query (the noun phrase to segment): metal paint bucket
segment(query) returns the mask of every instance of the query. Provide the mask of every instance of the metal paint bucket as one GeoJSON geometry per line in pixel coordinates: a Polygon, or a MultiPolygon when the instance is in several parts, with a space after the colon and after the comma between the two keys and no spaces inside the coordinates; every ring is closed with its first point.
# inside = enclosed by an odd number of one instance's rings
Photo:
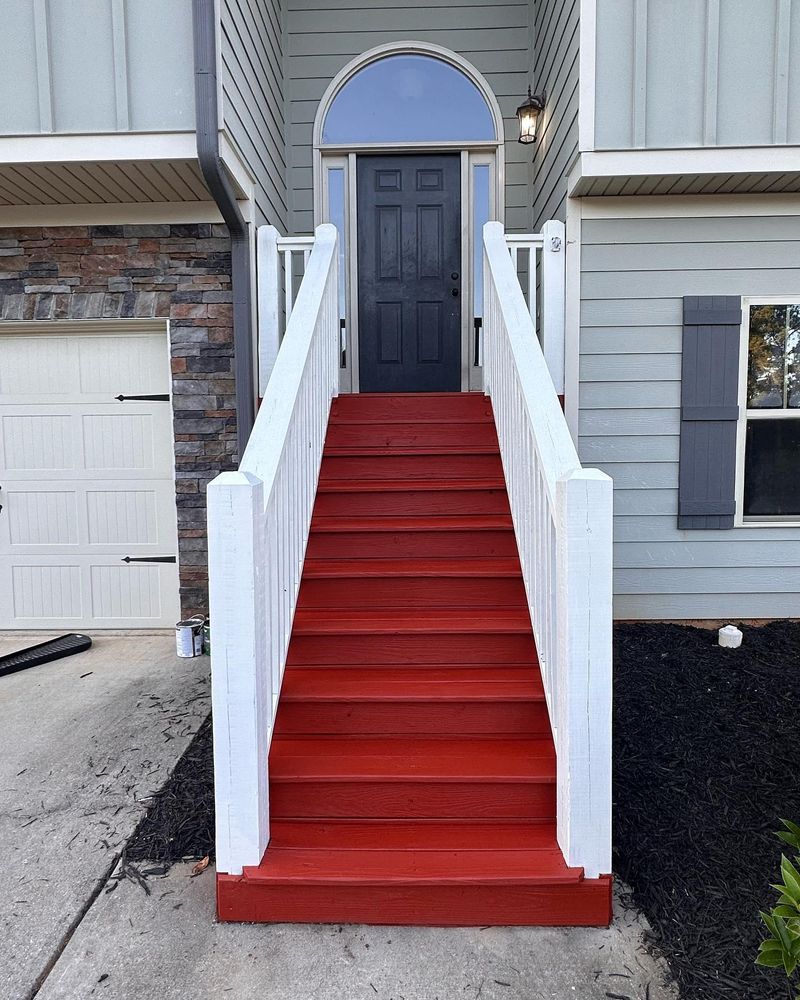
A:
{"type": "Polygon", "coordinates": [[[203,651],[203,627],[206,621],[205,616],[195,616],[176,623],[176,653],[179,658],[191,658],[201,655],[203,651]]]}
{"type": "Polygon", "coordinates": [[[210,655],[211,651],[211,629],[210,622],[206,621],[203,627],[203,653],[206,655],[210,655]]]}

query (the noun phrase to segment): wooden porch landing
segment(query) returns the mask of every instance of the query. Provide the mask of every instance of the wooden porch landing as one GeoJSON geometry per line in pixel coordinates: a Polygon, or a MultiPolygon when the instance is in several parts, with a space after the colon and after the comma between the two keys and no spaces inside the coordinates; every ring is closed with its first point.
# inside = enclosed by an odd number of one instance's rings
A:
{"type": "Polygon", "coordinates": [[[567,869],[555,838],[555,754],[528,613],[490,402],[480,394],[363,395],[342,396],[334,401],[270,760],[271,842],[260,865],[237,876],[218,875],[218,912],[222,920],[438,925],[606,925],[611,916],[611,878],[585,880],[581,869],[567,869]]]}

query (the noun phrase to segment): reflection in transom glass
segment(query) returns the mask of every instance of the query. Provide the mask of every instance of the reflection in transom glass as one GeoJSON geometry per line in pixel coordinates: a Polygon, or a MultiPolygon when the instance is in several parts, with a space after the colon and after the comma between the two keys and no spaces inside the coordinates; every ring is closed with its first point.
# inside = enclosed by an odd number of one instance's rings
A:
{"type": "Polygon", "coordinates": [[[365,144],[399,142],[483,141],[496,139],[492,114],[482,94],[466,75],[445,61],[427,55],[397,54],[378,59],[357,72],[336,95],[326,115],[322,132],[322,144],[365,144]]]}
{"type": "Polygon", "coordinates": [[[747,406],[753,409],[770,408],[775,409],[800,407],[800,304],[773,305],[769,304],[755,304],[750,306],[749,329],[749,348],[747,406]]]}

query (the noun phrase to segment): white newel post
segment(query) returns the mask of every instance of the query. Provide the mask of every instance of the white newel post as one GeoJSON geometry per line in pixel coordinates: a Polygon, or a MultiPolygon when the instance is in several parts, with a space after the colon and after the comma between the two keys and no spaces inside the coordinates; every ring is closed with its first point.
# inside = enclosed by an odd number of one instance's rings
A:
{"type": "Polygon", "coordinates": [[[217,871],[240,875],[243,865],[259,865],[269,839],[268,770],[269,723],[272,697],[266,650],[267,572],[263,484],[256,476],[245,472],[225,472],[210,483],[207,492],[209,539],[210,615],[213,632],[211,663],[214,749],[214,773],[216,789],[216,835],[217,871]]]}
{"type": "Polygon", "coordinates": [[[556,392],[560,396],[564,395],[565,375],[565,258],[565,225],[557,220],[550,220],[544,224],[542,231],[543,241],[541,264],[542,307],[541,326],[543,337],[543,351],[556,392]]]}
{"type": "Polygon", "coordinates": [[[568,866],[583,866],[588,879],[611,873],[612,564],[612,479],[597,469],[577,469],[557,481],[558,562],[557,621],[559,640],[557,730],[558,761],[557,786],[557,837],[568,866]]]}
{"type": "Polygon", "coordinates": [[[258,313],[259,396],[263,398],[266,393],[266,387],[276,359],[280,344],[280,300],[279,251],[278,247],[279,233],[274,226],[265,225],[258,228],[257,237],[258,286],[257,291],[258,313]]]}

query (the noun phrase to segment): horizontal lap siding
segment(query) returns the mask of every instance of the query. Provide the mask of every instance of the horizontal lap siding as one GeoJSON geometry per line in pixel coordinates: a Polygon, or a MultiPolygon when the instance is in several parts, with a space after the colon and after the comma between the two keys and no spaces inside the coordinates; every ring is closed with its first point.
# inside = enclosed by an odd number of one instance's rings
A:
{"type": "Polygon", "coordinates": [[[533,85],[537,93],[546,92],[547,101],[537,133],[537,142],[534,148],[533,173],[534,196],[533,211],[534,229],[539,230],[548,219],[558,218],[565,222],[566,190],[566,174],[578,148],[579,17],[579,0],[542,0],[535,5],[533,85]]]}
{"type": "Polygon", "coordinates": [[[684,294],[800,295],[800,214],[781,216],[704,218],[700,207],[693,218],[593,219],[583,220],[581,264],[580,451],[582,462],[605,470],[615,481],[615,615],[620,618],[717,618],[797,616],[800,605],[800,528],[737,528],[727,531],[679,531],[677,527],[679,421],[683,298],[684,294]]]}
{"type": "Polygon", "coordinates": [[[283,13],[280,0],[221,0],[221,47],[224,126],[241,154],[255,182],[256,224],[271,223],[286,233],[288,222],[286,183],[286,163],[283,34],[283,13]]]}
{"type": "Polygon", "coordinates": [[[518,144],[515,111],[527,86],[530,64],[529,3],[460,0],[456,5],[440,0],[401,3],[397,0],[344,0],[335,6],[320,0],[289,0],[287,13],[286,64],[288,96],[288,151],[292,233],[309,233],[313,226],[312,144],[313,123],[319,102],[332,78],[352,59],[375,46],[393,42],[416,41],[438,44],[459,53],[485,75],[499,103],[504,118],[506,142],[506,226],[511,231],[529,231],[531,224],[531,197],[529,159],[523,147],[518,144]]]}

